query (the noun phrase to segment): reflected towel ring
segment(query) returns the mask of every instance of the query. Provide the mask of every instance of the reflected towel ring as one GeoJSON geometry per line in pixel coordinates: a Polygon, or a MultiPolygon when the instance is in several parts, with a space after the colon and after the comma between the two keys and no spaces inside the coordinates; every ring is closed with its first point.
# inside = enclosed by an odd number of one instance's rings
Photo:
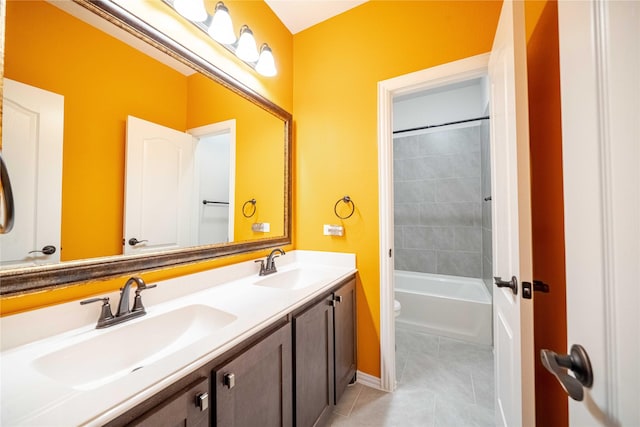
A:
{"type": "Polygon", "coordinates": [[[334,206],[334,212],[337,217],[341,219],[346,219],[350,218],[353,214],[355,210],[355,205],[351,198],[347,195],[337,201],[334,206]],[[343,202],[346,204],[351,204],[351,211],[348,216],[343,216],[339,215],[337,210],[339,202],[343,202]]]}
{"type": "Polygon", "coordinates": [[[256,210],[256,199],[252,199],[247,201],[243,204],[242,211],[242,213],[244,217],[249,218],[253,216],[255,214],[256,210]],[[253,205],[253,209],[250,214],[247,214],[246,212],[246,208],[248,204],[252,204],[253,205]]]}
{"type": "Polygon", "coordinates": [[[2,224],[0,224],[0,234],[5,234],[11,231],[14,223],[15,211],[12,188],[7,168],[0,155],[0,190],[4,213],[4,220],[2,224]]]}

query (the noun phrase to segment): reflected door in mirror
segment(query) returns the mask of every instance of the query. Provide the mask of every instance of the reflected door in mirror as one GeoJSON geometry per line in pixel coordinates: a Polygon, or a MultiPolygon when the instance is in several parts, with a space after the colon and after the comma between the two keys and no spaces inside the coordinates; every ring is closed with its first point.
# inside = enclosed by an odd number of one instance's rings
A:
{"type": "Polygon", "coordinates": [[[4,79],[2,130],[3,129],[2,154],[11,177],[15,209],[15,222],[11,233],[0,235],[0,267],[7,268],[55,263],[60,261],[60,240],[63,130],[64,112],[64,97],[60,95],[8,79],[4,79]]]}
{"type": "Polygon", "coordinates": [[[195,141],[191,135],[134,117],[129,116],[127,122],[127,149],[126,168],[124,253],[129,254],[150,252],[191,246],[194,208],[193,178],[195,141]]]}

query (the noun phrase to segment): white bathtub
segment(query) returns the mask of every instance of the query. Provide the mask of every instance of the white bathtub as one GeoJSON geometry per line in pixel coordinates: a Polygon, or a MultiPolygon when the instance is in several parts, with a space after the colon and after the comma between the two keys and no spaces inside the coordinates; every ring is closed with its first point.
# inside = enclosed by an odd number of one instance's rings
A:
{"type": "Polygon", "coordinates": [[[395,298],[401,303],[401,313],[396,319],[397,325],[414,330],[480,344],[492,345],[492,298],[481,279],[402,271],[396,270],[394,274],[395,284],[395,298]]]}

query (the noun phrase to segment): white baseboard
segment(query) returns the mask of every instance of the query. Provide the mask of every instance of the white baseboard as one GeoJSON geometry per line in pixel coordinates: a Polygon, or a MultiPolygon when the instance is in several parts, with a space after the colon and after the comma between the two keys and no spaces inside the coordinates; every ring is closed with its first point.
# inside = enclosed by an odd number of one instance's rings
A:
{"type": "Polygon", "coordinates": [[[380,390],[382,390],[380,378],[365,373],[358,370],[357,373],[357,382],[368,387],[374,388],[380,390]]]}

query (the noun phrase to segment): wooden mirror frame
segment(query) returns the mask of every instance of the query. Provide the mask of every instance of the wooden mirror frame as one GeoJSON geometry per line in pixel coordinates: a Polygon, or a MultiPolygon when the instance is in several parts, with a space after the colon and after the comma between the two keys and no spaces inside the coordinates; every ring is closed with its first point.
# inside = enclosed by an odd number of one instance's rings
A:
{"type": "MultiPolygon", "coordinates": [[[[120,276],[133,272],[141,272],[190,263],[291,244],[291,173],[292,115],[263,96],[173,40],[116,4],[97,0],[73,0],[73,1],[177,60],[189,66],[282,120],[284,128],[283,136],[285,160],[284,181],[284,235],[280,237],[268,238],[243,242],[193,247],[141,255],[124,255],[67,262],[51,265],[17,268],[12,270],[0,271],[0,296],[21,294],[55,288],[77,282],[83,282],[120,276]]],[[[6,15],[4,3],[0,15],[2,22],[1,46],[4,52],[4,32],[6,15]]],[[[4,70],[4,63],[0,61],[0,71],[4,70]]]]}

